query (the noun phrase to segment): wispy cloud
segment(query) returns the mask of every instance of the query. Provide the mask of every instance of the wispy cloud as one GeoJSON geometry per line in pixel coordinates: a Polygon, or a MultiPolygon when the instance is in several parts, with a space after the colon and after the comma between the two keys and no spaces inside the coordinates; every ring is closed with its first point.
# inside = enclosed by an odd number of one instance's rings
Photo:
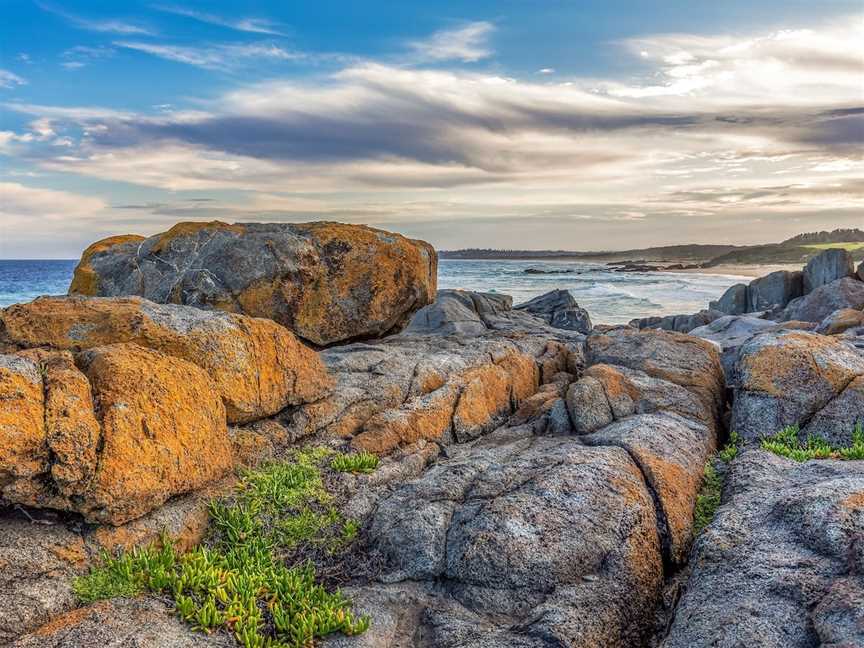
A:
{"type": "Polygon", "coordinates": [[[455,28],[436,32],[426,39],[411,41],[409,46],[421,60],[437,62],[455,60],[466,62],[473,62],[492,56],[492,51],[488,41],[494,29],[494,24],[484,21],[477,21],[455,28]]]}
{"type": "Polygon", "coordinates": [[[28,82],[18,75],[10,71],[4,69],[0,69],[0,88],[12,88],[20,85],[24,85],[28,82]]]}
{"type": "Polygon", "coordinates": [[[139,51],[168,60],[213,70],[230,70],[262,60],[281,61],[296,61],[305,59],[307,55],[301,52],[290,51],[270,43],[224,44],[219,44],[203,47],[182,46],[134,41],[118,41],[114,43],[117,47],[139,51]]]}
{"type": "Polygon", "coordinates": [[[266,19],[250,17],[240,18],[226,18],[215,14],[198,11],[175,5],[154,5],[153,9],[190,18],[201,22],[221,26],[243,32],[285,36],[286,34],[279,30],[279,25],[266,19]]]}
{"type": "Polygon", "coordinates": [[[66,50],[61,55],[61,66],[67,69],[74,70],[80,69],[98,60],[109,58],[115,53],[113,48],[101,46],[94,47],[88,46],[76,46],[66,50]]]}
{"type": "Polygon", "coordinates": [[[98,19],[88,18],[74,14],[54,5],[42,2],[35,3],[44,11],[57,15],[76,27],[90,31],[126,35],[155,35],[150,29],[137,24],[118,19],[98,19]]]}

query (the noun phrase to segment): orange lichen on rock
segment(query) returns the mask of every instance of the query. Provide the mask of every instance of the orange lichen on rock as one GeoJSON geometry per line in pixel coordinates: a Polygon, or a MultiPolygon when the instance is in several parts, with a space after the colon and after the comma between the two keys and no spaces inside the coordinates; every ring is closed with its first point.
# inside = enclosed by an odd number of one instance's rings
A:
{"type": "Polygon", "coordinates": [[[99,276],[95,271],[91,262],[94,256],[110,251],[113,247],[125,244],[144,241],[144,237],[137,235],[120,235],[103,239],[88,246],[82,254],[81,260],[74,270],[73,278],[69,289],[70,293],[85,295],[98,295],[100,291],[99,282],[99,276]]]}
{"type": "Polygon", "coordinates": [[[317,353],[300,342],[290,331],[270,320],[237,315],[202,311],[189,307],[159,305],[140,298],[66,298],[41,298],[29,303],[12,306],[0,315],[3,326],[0,336],[5,342],[25,347],[47,347],[58,349],[80,350],[113,343],[129,342],[189,361],[205,369],[215,383],[224,401],[229,423],[242,423],[274,414],[288,406],[318,400],[332,388],[332,382],[317,353]]]}
{"type": "Polygon", "coordinates": [[[202,369],[186,361],[130,344],[119,344],[95,348],[83,354],[79,361],[93,386],[103,435],[103,442],[96,471],[80,510],[89,520],[120,524],[141,515],[165,502],[171,496],[193,490],[222,476],[233,467],[232,451],[226,428],[224,408],[211,379],[202,369]]]}
{"type": "Polygon", "coordinates": [[[462,440],[477,436],[485,431],[487,427],[498,422],[501,416],[509,413],[511,409],[511,377],[505,369],[497,365],[489,364],[471,370],[460,376],[463,387],[453,415],[453,426],[458,439],[462,440]]]}
{"type": "Polygon", "coordinates": [[[44,471],[47,461],[44,421],[44,400],[42,379],[37,365],[32,360],[14,355],[0,355],[0,493],[11,483],[19,479],[28,479],[44,471]]]}
{"type": "Polygon", "coordinates": [[[150,250],[157,253],[164,250],[167,247],[176,239],[186,236],[196,234],[202,231],[229,231],[237,234],[241,234],[246,230],[242,224],[230,224],[220,221],[214,221],[204,222],[194,221],[177,223],[167,231],[159,235],[158,240],[150,250]]]}
{"type": "Polygon", "coordinates": [[[441,441],[443,437],[451,428],[458,393],[458,389],[452,385],[447,385],[421,397],[400,408],[386,411],[372,417],[365,425],[363,431],[352,440],[352,446],[359,450],[385,454],[402,445],[413,443],[421,439],[432,441],[441,441]]]}

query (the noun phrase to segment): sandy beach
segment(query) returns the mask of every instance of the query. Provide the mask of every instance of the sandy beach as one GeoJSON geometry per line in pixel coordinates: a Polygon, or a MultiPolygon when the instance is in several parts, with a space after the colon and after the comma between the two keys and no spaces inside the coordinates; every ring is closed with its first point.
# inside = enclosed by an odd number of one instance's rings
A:
{"type": "Polygon", "coordinates": [[[779,270],[792,271],[801,271],[801,264],[769,264],[765,265],[761,264],[722,264],[720,265],[704,268],[681,270],[664,270],[664,272],[732,276],[737,276],[749,278],[757,278],[779,270]]]}

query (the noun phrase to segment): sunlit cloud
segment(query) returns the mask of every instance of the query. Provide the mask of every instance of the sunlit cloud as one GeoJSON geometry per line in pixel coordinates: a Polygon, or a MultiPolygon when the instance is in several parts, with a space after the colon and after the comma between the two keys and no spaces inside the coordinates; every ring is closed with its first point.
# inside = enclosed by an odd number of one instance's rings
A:
{"type": "Polygon", "coordinates": [[[74,26],[88,31],[127,35],[151,35],[155,34],[150,29],[134,23],[116,19],[93,19],[74,14],[54,5],[37,1],[36,5],[45,11],[59,16],[74,26]]]}
{"type": "Polygon", "coordinates": [[[28,82],[25,79],[14,73],[8,70],[0,69],[0,88],[13,88],[17,86],[24,85],[28,82]]]}
{"type": "Polygon", "coordinates": [[[225,27],[242,32],[257,33],[284,36],[283,32],[279,30],[278,25],[266,19],[249,17],[241,18],[227,18],[211,13],[203,12],[176,5],[154,5],[153,9],[190,18],[202,22],[225,27]]]}
{"type": "Polygon", "coordinates": [[[492,53],[488,41],[495,27],[489,22],[479,21],[470,23],[456,28],[438,31],[425,39],[410,42],[409,46],[421,60],[430,61],[445,61],[456,60],[466,62],[474,62],[489,57],[492,53]]]}

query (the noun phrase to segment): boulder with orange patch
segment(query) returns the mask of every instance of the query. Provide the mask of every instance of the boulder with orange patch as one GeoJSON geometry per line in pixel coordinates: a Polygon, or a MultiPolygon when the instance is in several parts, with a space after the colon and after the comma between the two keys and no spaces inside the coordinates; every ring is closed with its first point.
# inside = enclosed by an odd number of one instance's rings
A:
{"type": "Polygon", "coordinates": [[[318,400],[330,391],[332,382],[317,353],[300,342],[290,331],[270,320],[225,313],[203,311],[192,307],[158,304],[136,297],[124,298],[43,297],[29,303],[11,306],[0,314],[0,340],[21,348],[42,347],[77,351],[107,344],[131,342],[190,362],[203,368],[213,380],[225,404],[228,422],[244,423],[272,415],[289,406],[318,400]]]}
{"type": "Polygon", "coordinates": [[[70,290],[71,294],[112,296],[138,295],[160,303],[184,304],[274,319],[314,345],[326,346],[349,340],[379,337],[402,329],[415,311],[435,300],[438,256],[429,244],[370,227],[324,222],[301,224],[229,224],[212,222],[208,223],[180,223],[168,231],[143,240],[137,237],[107,239],[90,247],[77,268],[70,290]]]}

